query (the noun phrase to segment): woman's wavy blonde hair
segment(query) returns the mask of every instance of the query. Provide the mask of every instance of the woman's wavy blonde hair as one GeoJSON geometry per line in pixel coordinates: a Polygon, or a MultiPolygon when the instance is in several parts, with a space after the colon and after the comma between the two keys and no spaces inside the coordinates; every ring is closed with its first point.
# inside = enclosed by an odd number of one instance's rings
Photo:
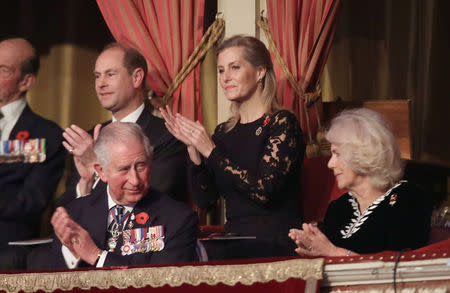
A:
{"type": "Polygon", "coordinates": [[[364,108],[345,110],[332,120],[330,128],[326,135],[326,139],[331,143],[339,147],[340,154],[344,161],[354,172],[368,176],[372,185],[376,188],[382,190],[386,190],[390,188],[402,178],[403,174],[403,165],[398,144],[392,132],[390,124],[383,115],[375,111],[364,108]]]}
{"type": "MultiPolygon", "coordinates": [[[[267,113],[272,113],[281,109],[276,96],[276,78],[269,52],[263,42],[253,37],[240,35],[235,35],[223,41],[217,50],[217,58],[221,52],[228,48],[235,47],[239,47],[243,48],[243,58],[255,67],[259,67],[260,66],[266,69],[266,73],[262,81],[262,85],[263,89],[262,93],[264,100],[263,100],[267,113]]],[[[227,132],[233,128],[240,119],[239,108],[239,103],[232,100],[230,107],[231,116],[225,124],[225,131],[227,132]]]]}

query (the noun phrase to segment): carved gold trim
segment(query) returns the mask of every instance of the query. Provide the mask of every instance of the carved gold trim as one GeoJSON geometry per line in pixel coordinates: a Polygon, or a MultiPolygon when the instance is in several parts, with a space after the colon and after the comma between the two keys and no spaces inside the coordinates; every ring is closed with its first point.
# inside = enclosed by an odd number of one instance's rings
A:
{"type": "Polygon", "coordinates": [[[156,267],[104,270],[70,271],[50,273],[46,272],[38,273],[0,274],[0,289],[10,293],[19,291],[32,292],[39,290],[50,292],[58,289],[65,290],[70,290],[76,287],[87,290],[93,287],[106,289],[112,286],[119,289],[123,289],[131,286],[135,288],[142,288],[146,286],[159,287],[166,285],[176,287],[186,284],[196,286],[202,283],[213,285],[220,283],[231,286],[240,283],[246,285],[251,285],[256,282],[266,283],[273,280],[283,282],[290,278],[313,279],[322,280],[324,259],[295,259],[291,260],[251,264],[223,265],[179,266],[156,267]]]}

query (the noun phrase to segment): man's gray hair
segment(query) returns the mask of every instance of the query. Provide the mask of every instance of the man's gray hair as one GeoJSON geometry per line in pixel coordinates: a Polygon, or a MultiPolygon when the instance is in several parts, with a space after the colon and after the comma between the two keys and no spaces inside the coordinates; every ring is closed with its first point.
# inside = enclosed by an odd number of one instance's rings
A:
{"type": "Polygon", "coordinates": [[[153,149],[148,138],[144,133],[139,125],[135,123],[129,122],[114,122],[102,128],[100,133],[94,146],[94,152],[96,155],[98,161],[103,168],[106,168],[110,160],[110,149],[113,145],[118,144],[123,144],[127,145],[133,141],[136,140],[143,144],[148,159],[151,160],[153,153],[153,149]]]}

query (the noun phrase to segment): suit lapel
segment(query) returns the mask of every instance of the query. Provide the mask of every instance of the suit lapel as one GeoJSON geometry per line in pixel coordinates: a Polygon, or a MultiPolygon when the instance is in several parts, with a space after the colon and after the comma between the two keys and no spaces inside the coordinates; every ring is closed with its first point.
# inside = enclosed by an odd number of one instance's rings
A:
{"type": "MultiPolygon", "coordinates": [[[[86,211],[86,215],[89,217],[87,225],[91,236],[95,243],[102,249],[106,249],[107,226],[109,209],[108,208],[106,189],[106,185],[102,185],[98,190],[97,188],[92,192],[95,193],[95,198],[92,202],[90,206],[88,211],[86,211]]],[[[94,194],[89,195],[94,197],[94,194]]]]}
{"type": "Polygon", "coordinates": [[[151,114],[149,114],[149,110],[147,106],[145,106],[142,112],[136,122],[142,129],[147,129],[149,126],[151,118],[151,114]]]}
{"type": "Polygon", "coordinates": [[[150,227],[157,224],[158,220],[158,212],[159,208],[158,201],[154,199],[150,191],[141,201],[137,203],[132,212],[133,218],[133,220],[131,220],[132,217],[129,217],[125,226],[123,230],[128,230],[137,228],[150,227]],[[130,222],[132,222],[132,226],[130,229],[130,222]]]}
{"type": "Polygon", "coordinates": [[[16,139],[17,133],[20,131],[25,131],[29,132],[30,136],[30,138],[33,138],[33,134],[35,127],[34,119],[35,115],[31,110],[27,104],[24,109],[16,123],[11,131],[9,139],[16,139]]]}

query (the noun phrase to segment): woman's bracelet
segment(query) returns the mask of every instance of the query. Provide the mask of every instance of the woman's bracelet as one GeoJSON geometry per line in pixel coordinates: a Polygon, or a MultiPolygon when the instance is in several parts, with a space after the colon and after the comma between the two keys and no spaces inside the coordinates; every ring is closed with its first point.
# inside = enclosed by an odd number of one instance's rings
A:
{"type": "Polygon", "coordinates": [[[346,254],[346,256],[350,256],[351,254],[351,250],[348,250],[346,254]]]}

